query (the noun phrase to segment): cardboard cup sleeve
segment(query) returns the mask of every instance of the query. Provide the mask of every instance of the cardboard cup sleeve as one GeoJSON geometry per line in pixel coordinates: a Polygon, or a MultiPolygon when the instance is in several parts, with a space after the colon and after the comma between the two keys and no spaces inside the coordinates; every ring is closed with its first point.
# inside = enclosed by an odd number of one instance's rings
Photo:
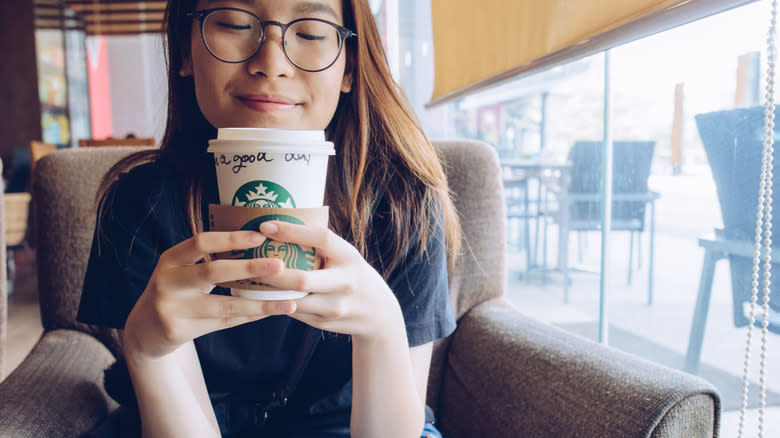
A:
{"type": "MultiPolygon", "coordinates": [[[[246,207],[211,204],[209,208],[210,225],[211,231],[230,231],[245,230],[258,231],[262,223],[273,220],[327,228],[328,222],[328,207],[308,208],[274,208],[246,207]]],[[[281,242],[266,238],[260,245],[254,248],[218,253],[213,256],[217,259],[245,259],[265,257],[277,258],[283,260],[286,268],[291,269],[310,270],[319,269],[322,265],[322,258],[314,248],[302,246],[294,243],[281,242]]],[[[231,288],[234,295],[236,291],[273,291],[289,293],[298,291],[281,291],[277,288],[249,279],[240,279],[218,285],[231,288]]],[[[261,295],[256,299],[274,299],[272,295],[261,295]]]]}

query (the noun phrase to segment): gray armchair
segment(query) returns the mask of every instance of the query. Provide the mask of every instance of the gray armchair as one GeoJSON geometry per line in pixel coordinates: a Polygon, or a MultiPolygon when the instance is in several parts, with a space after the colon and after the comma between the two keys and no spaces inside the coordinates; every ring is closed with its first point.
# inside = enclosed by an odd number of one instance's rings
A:
{"type": "MultiPolygon", "coordinates": [[[[431,370],[428,401],[437,413],[438,425],[446,437],[540,437],[557,436],[596,437],[711,437],[717,434],[720,409],[718,392],[703,379],[675,371],[591,342],[529,318],[502,298],[505,284],[505,215],[498,159],[493,149],[481,142],[437,142],[462,222],[465,239],[463,254],[450,277],[450,295],[459,325],[454,334],[436,344],[431,370]]],[[[103,369],[120,353],[115,332],[81,325],[74,320],[94,226],[94,211],[90,209],[99,176],[131,148],[94,149],[60,151],[43,158],[37,166],[33,198],[37,219],[39,279],[44,334],[29,356],[0,386],[0,437],[74,437],[90,430],[117,405],[102,390],[103,369]]]]}

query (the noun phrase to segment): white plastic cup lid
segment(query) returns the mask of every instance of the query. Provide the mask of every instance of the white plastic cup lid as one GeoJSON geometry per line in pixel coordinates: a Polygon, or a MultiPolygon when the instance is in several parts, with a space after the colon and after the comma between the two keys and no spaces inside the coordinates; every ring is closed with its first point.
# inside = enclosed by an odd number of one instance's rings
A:
{"type": "Polygon", "coordinates": [[[290,130],[266,128],[220,128],[218,131],[217,140],[250,140],[268,142],[295,144],[322,143],[326,141],[324,131],[320,130],[290,130]]]}
{"type": "Polygon", "coordinates": [[[219,128],[217,139],[209,140],[208,152],[245,152],[262,148],[267,152],[276,152],[281,153],[292,152],[334,155],[335,150],[332,142],[325,141],[324,130],[288,130],[265,128],[219,128]]]}

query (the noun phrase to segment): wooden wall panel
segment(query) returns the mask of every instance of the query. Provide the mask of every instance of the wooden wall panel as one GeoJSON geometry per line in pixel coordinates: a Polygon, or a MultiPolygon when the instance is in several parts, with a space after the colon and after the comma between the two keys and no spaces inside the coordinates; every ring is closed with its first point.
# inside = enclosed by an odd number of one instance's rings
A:
{"type": "Polygon", "coordinates": [[[1,0],[0,5],[0,28],[2,32],[0,39],[0,52],[3,56],[3,62],[0,62],[0,156],[3,161],[5,175],[9,171],[14,147],[21,146],[26,147],[30,140],[40,140],[42,136],[40,115],[41,111],[38,93],[34,22],[33,0],[1,0]]]}
{"type": "Polygon", "coordinates": [[[83,16],[87,23],[87,31],[89,35],[125,35],[162,32],[163,17],[167,2],[159,0],[122,0],[118,1],[96,0],[65,0],[69,7],[83,16]]]}

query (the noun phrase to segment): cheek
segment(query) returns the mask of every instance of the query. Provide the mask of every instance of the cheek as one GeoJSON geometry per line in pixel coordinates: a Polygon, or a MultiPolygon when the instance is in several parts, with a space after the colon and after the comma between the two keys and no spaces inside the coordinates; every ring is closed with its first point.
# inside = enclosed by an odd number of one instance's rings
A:
{"type": "Polygon", "coordinates": [[[319,73],[327,73],[327,76],[323,74],[322,81],[318,84],[318,88],[320,91],[320,107],[323,112],[327,114],[329,120],[333,115],[337,107],[341,93],[341,85],[343,77],[339,70],[335,70],[332,72],[328,70],[319,73]]]}
{"type": "Polygon", "coordinates": [[[220,104],[221,94],[220,90],[224,89],[225,85],[229,78],[229,72],[225,72],[227,64],[224,66],[216,65],[220,62],[207,53],[204,53],[200,50],[193,50],[192,58],[193,62],[193,72],[196,96],[199,108],[208,121],[215,127],[219,127],[223,125],[219,115],[225,112],[219,109],[225,104],[220,104]]]}
{"type": "Polygon", "coordinates": [[[202,43],[198,42],[197,46],[192,51],[193,72],[195,77],[195,80],[201,90],[205,91],[206,87],[214,83],[218,78],[218,66],[213,61],[219,62],[208,53],[202,43]]]}

